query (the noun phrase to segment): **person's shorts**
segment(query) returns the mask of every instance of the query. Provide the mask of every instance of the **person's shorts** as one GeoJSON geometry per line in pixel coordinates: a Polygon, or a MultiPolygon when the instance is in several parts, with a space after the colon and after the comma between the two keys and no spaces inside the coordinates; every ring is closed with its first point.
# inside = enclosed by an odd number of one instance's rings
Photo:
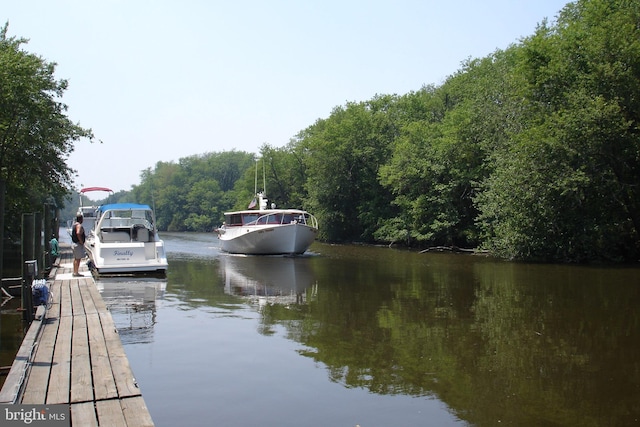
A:
{"type": "Polygon", "coordinates": [[[79,244],[75,243],[72,243],[72,247],[74,258],[75,259],[80,259],[84,258],[85,254],[85,250],[84,245],[79,244]]]}

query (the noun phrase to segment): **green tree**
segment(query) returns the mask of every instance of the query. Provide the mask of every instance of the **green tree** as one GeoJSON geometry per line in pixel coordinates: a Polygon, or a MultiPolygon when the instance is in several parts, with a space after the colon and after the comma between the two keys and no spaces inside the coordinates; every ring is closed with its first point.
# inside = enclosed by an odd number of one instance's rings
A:
{"type": "Polygon", "coordinates": [[[306,153],[307,179],[306,187],[309,195],[309,206],[322,224],[320,235],[329,240],[340,241],[360,240],[373,241],[373,234],[380,225],[380,218],[390,217],[392,194],[378,182],[378,169],[389,157],[392,144],[399,132],[399,121],[395,109],[395,96],[378,96],[370,101],[359,103],[348,103],[346,107],[336,107],[328,119],[318,121],[299,135],[300,142],[306,153]]]}
{"type": "Polygon", "coordinates": [[[158,162],[153,170],[147,169],[141,175],[141,184],[132,189],[134,201],[155,206],[159,230],[178,231],[210,231],[223,220],[223,212],[231,208],[236,198],[234,187],[250,165],[253,165],[253,155],[236,151],[195,155],[179,159],[178,163],[170,162],[158,162]]]}
{"type": "Polygon", "coordinates": [[[479,218],[487,236],[487,246],[503,257],[563,261],[583,261],[609,259],[636,259],[639,252],[640,202],[640,136],[638,130],[640,115],[640,30],[637,25],[640,18],[639,4],[623,0],[586,0],[569,4],[562,12],[555,27],[541,25],[534,35],[522,41],[522,60],[517,68],[523,79],[519,94],[527,111],[523,116],[523,130],[514,136],[510,145],[498,150],[492,158],[495,162],[494,173],[485,181],[484,191],[477,199],[481,214],[479,218]]]}
{"type": "Polygon", "coordinates": [[[394,146],[393,155],[380,171],[381,182],[395,195],[394,203],[399,207],[398,216],[388,221],[376,234],[376,238],[387,241],[404,241],[411,245],[438,245],[475,246],[480,242],[476,222],[477,211],[474,201],[478,184],[490,171],[488,156],[495,148],[506,143],[508,130],[519,117],[510,96],[513,83],[510,74],[513,67],[513,48],[506,51],[498,51],[486,58],[467,61],[461,71],[452,76],[440,87],[425,87],[420,91],[403,96],[400,108],[409,118],[394,146]]]}
{"type": "MultiPolygon", "coordinates": [[[[461,216],[464,208],[460,203],[469,205],[470,194],[469,179],[461,176],[472,170],[466,162],[460,162],[464,157],[459,133],[466,128],[464,124],[455,122],[462,116],[446,112],[447,99],[443,91],[430,87],[409,96],[423,104],[421,117],[416,117],[408,124],[402,128],[401,136],[395,141],[393,154],[389,162],[380,168],[380,181],[395,194],[394,204],[400,208],[398,216],[387,221],[376,233],[376,239],[391,241],[404,241],[409,244],[420,242],[429,242],[435,244],[467,244],[455,234],[465,229],[461,216]]],[[[469,161],[473,161],[477,156],[469,156],[469,161]]]]}
{"type": "Polygon", "coordinates": [[[10,211],[31,207],[32,198],[44,195],[51,195],[60,206],[72,185],[74,171],[66,165],[66,158],[74,149],[74,142],[82,138],[94,139],[91,131],[71,122],[66,115],[67,106],[59,101],[68,86],[67,80],[56,80],[54,74],[56,65],[22,49],[22,45],[27,43],[26,39],[7,36],[8,24],[0,29],[0,177],[6,184],[6,190],[12,201],[10,211]]]}
{"type": "MultiPolygon", "coordinates": [[[[260,174],[264,171],[266,178],[267,195],[271,202],[275,202],[277,206],[285,208],[304,208],[307,197],[305,186],[307,180],[307,176],[305,164],[306,159],[304,151],[301,147],[295,144],[295,141],[291,141],[285,147],[277,148],[266,144],[261,147],[260,156],[264,169],[261,169],[257,172],[260,174]]],[[[258,180],[260,183],[261,178],[259,175],[258,180]]]]}
{"type": "Polygon", "coordinates": [[[188,231],[210,231],[218,225],[221,214],[219,204],[222,194],[220,187],[217,181],[212,179],[207,180],[203,179],[196,182],[192,185],[186,197],[186,210],[189,214],[185,222],[185,226],[188,231]]]}
{"type": "Polygon", "coordinates": [[[74,149],[74,143],[82,138],[93,140],[92,131],[70,121],[66,114],[67,106],[60,101],[68,85],[67,80],[57,80],[54,75],[56,65],[24,50],[22,46],[28,42],[25,38],[7,37],[8,23],[0,29],[0,223],[1,242],[5,231],[4,217],[8,217],[7,230],[12,234],[19,234],[21,213],[42,209],[42,203],[53,199],[58,206],[62,206],[66,196],[73,184],[74,170],[68,167],[65,160],[74,149]],[[10,203],[4,204],[5,194],[10,203]]]}

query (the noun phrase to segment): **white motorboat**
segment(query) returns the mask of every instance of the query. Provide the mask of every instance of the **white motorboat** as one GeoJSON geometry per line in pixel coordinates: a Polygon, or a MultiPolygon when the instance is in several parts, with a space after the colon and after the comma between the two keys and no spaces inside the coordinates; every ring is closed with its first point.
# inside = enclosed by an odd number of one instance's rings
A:
{"type": "Polygon", "coordinates": [[[225,212],[225,223],[217,230],[221,250],[230,253],[253,255],[292,255],[303,254],[315,240],[318,230],[318,223],[316,218],[306,211],[295,209],[276,209],[274,205],[268,210],[267,201],[263,193],[257,193],[256,197],[247,210],[229,212],[225,212]],[[255,205],[259,209],[252,209],[255,205]]]}
{"type": "Polygon", "coordinates": [[[129,203],[117,203],[99,206],[96,212],[96,222],[94,227],[88,231],[85,247],[91,263],[91,268],[99,274],[150,273],[164,275],[168,267],[164,244],[158,234],[155,224],[155,216],[153,211],[148,205],[129,203]]]}

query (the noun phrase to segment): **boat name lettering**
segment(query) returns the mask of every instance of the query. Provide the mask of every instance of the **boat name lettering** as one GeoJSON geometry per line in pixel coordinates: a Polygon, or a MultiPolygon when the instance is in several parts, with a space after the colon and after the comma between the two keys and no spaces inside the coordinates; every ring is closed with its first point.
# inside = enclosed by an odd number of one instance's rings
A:
{"type": "Polygon", "coordinates": [[[114,250],[114,256],[133,256],[133,251],[131,250],[123,250],[125,251],[119,250],[114,250]]]}

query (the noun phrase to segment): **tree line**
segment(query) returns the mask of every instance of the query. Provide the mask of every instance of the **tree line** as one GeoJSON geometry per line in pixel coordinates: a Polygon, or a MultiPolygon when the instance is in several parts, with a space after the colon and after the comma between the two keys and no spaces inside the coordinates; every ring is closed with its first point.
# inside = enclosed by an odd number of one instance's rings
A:
{"type": "Polygon", "coordinates": [[[247,207],[254,194],[256,161],[259,157],[259,188],[264,173],[268,198],[280,206],[307,209],[319,218],[321,241],[395,244],[415,248],[440,246],[481,249],[507,259],[561,262],[637,261],[640,253],[640,153],[640,3],[628,0],[579,0],[565,5],[554,22],[542,21],[533,34],[483,58],[469,59],[440,85],[429,85],[403,95],[376,95],[369,100],[336,106],[327,118],[318,119],[280,148],[264,144],[257,155],[240,151],[205,153],[171,162],[161,162],[141,173],[141,183],[119,198],[155,205],[160,230],[183,231],[209,231],[223,221],[223,211],[247,207]]]}
{"type": "MultiPolygon", "coordinates": [[[[265,163],[268,196],[282,206],[306,208],[320,219],[322,241],[393,243],[414,247],[444,246],[485,249],[498,256],[510,259],[569,262],[638,260],[640,212],[640,3],[623,0],[586,0],[567,4],[553,24],[543,21],[531,36],[480,59],[470,59],[440,86],[428,86],[404,95],[378,95],[367,101],[346,103],[299,133],[282,149],[264,144],[258,155],[265,163]]],[[[161,163],[143,173],[141,184],[132,192],[148,201],[153,191],[161,225],[169,230],[209,230],[221,221],[224,209],[246,207],[254,188],[254,155],[241,152],[222,152],[190,157],[175,163],[161,163]]]]}
{"type": "MultiPolygon", "coordinates": [[[[70,121],[66,115],[67,107],[60,99],[68,86],[66,79],[57,80],[54,75],[56,64],[47,61],[37,55],[25,51],[22,46],[28,42],[25,38],[8,37],[8,23],[0,28],[0,243],[0,276],[2,276],[5,247],[15,250],[15,242],[21,242],[22,214],[51,211],[47,206],[61,206],[73,183],[74,171],[66,165],[66,160],[74,148],[74,143],[80,139],[95,140],[92,131],[70,121]]],[[[47,230],[54,224],[48,224],[42,229],[47,230]]],[[[49,214],[42,217],[49,218],[49,214]]]]}

